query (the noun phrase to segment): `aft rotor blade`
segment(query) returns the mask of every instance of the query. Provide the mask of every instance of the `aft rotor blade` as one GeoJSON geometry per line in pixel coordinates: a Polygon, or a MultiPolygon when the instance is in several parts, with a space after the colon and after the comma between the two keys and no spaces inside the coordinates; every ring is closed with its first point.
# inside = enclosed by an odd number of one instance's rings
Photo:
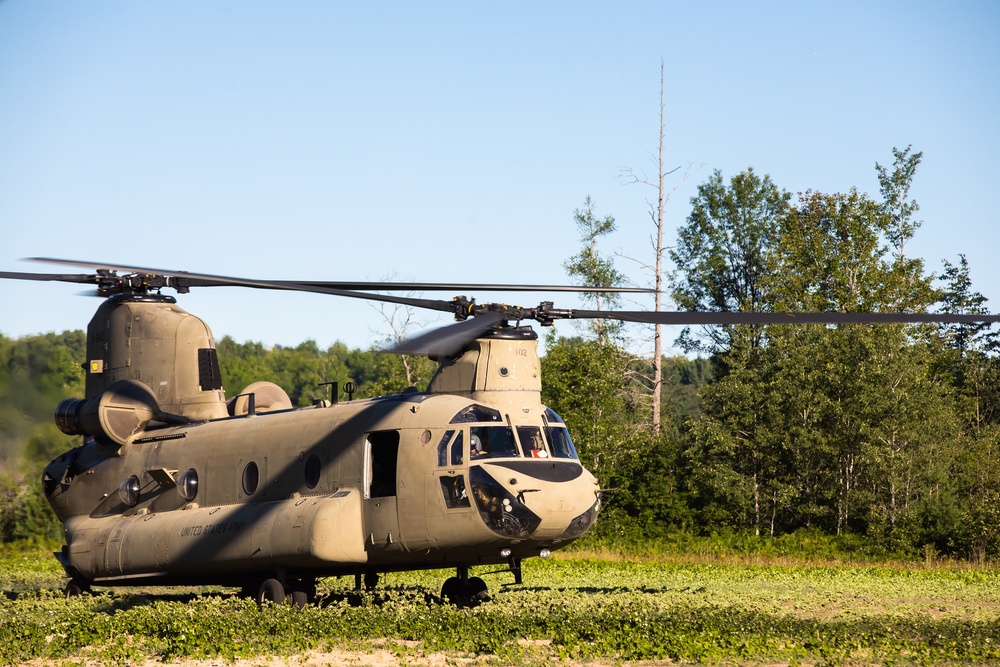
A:
{"type": "Polygon", "coordinates": [[[410,355],[422,355],[432,357],[447,357],[454,356],[468,343],[477,338],[487,331],[494,325],[504,319],[502,314],[494,312],[488,312],[456,324],[437,329],[408,340],[386,351],[392,353],[410,355]]]}
{"type": "Polygon", "coordinates": [[[392,282],[375,281],[361,282],[333,281],[274,281],[281,283],[326,287],[351,290],[398,291],[416,291],[483,292],[490,291],[535,292],[608,293],[655,293],[655,289],[628,287],[608,287],[548,285],[492,284],[458,283],[392,282]]]}
{"type": "Polygon", "coordinates": [[[741,324],[758,325],[785,324],[878,324],[901,323],[987,323],[1000,322],[1000,315],[987,314],[983,315],[965,314],[841,312],[767,312],[761,313],[741,312],[671,311],[613,311],[579,310],[573,309],[568,319],[608,319],[641,323],[673,325],[737,325],[741,324]]]}
{"type": "Polygon", "coordinates": [[[376,281],[304,281],[251,279],[189,272],[185,271],[51,258],[29,258],[34,261],[109,270],[174,276],[189,281],[190,286],[243,286],[270,289],[283,289],[315,292],[347,296],[330,290],[359,291],[369,290],[380,291],[495,291],[617,293],[655,293],[654,289],[633,287],[610,287],[546,285],[452,283],[376,281]]]}

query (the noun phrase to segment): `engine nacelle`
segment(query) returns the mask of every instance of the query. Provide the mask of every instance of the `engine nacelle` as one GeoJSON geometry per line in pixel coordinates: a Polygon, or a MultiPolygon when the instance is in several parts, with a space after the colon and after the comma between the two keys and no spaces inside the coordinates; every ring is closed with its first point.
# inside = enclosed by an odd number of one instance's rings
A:
{"type": "Polygon", "coordinates": [[[62,401],[56,408],[55,422],[61,431],[68,435],[90,435],[101,441],[112,441],[123,445],[132,434],[144,429],[151,420],[176,421],[175,417],[162,413],[152,392],[142,383],[132,380],[121,380],[114,383],[100,396],[87,400],[70,398],[62,401]]]}

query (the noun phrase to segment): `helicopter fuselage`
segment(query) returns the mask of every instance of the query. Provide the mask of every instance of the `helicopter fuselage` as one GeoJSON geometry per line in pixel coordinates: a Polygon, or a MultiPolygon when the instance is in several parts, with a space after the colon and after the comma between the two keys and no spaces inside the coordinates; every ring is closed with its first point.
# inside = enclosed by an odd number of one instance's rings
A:
{"type": "Polygon", "coordinates": [[[417,393],[259,413],[140,431],[123,445],[87,439],[84,445],[54,460],[45,471],[48,499],[66,527],[66,545],[60,558],[72,577],[108,586],[147,582],[243,584],[249,577],[275,573],[314,576],[516,562],[564,546],[588,529],[598,510],[597,480],[579,463],[564,424],[545,408],[510,415],[458,395],[417,393]]]}

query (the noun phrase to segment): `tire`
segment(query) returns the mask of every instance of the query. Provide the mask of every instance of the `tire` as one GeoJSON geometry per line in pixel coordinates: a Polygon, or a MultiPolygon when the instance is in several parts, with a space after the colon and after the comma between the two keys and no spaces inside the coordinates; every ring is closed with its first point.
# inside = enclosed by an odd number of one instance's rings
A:
{"type": "Polygon", "coordinates": [[[286,602],[300,609],[306,607],[309,603],[309,595],[306,591],[300,590],[292,590],[286,599],[286,602]]]}
{"type": "Polygon", "coordinates": [[[466,599],[465,591],[461,581],[458,577],[450,577],[443,584],[441,592],[441,598],[446,602],[460,607],[464,605],[466,599]]]}
{"type": "Polygon", "coordinates": [[[66,599],[77,597],[88,591],[88,587],[87,586],[76,581],[71,581],[67,583],[64,589],[64,595],[66,599]]]}
{"type": "Polygon", "coordinates": [[[258,591],[256,599],[259,605],[263,606],[268,602],[280,605],[285,602],[286,594],[283,584],[275,578],[269,578],[262,583],[258,591]]]}
{"type": "Polygon", "coordinates": [[[467,595],[469,602],[473,606],[489,601],[490,598],[487,585],[484,580],[478,577],[473,577],[468,580],[467,595]]]}

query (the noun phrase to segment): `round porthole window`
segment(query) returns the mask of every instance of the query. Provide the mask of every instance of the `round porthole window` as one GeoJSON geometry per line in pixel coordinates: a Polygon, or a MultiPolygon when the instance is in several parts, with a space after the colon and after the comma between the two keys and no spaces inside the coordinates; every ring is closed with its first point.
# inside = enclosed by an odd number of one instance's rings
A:
{"type": "Polygon", "coordinates": [[[246,495],[252,495],[257,490],[259,483],[259,470],[257,464],[251,460],[246,466],[243,472],[243,476],[242,481],[243,489],[246,495]]]}
{"type": "Polygon", "coordinates": [[[183,498],[188,501],[193,501],[197,495],[199,482],[197,471],[192,468],[183,473],[178,480],[178,491],[183,498]]]}
{"type": "Polygon", "coordinates": [[[308,488],[313,489],[318,485],[321,473],[321,463],[319,458],[315,453],[306,460],[305,467],[305,482],[308,488]]]}
{"type": "Polygon", "coordinates": [[[140,483],[138,477],[133,475],[121,483],[119,489],[119,495],[122,502],[129,507],[133,507],[139,502],[140,488],[140,483]]]}

